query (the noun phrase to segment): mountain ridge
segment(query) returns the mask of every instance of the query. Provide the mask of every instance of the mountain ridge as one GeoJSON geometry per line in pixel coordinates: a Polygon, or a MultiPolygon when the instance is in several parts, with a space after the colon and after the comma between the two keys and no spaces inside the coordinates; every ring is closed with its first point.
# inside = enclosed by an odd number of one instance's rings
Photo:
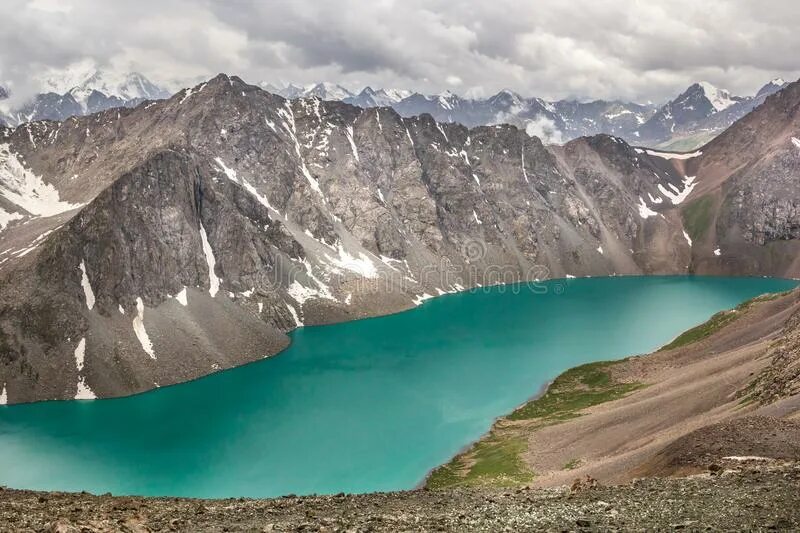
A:
{"type": "MultiPolygon", "coordinates": [[[[434,295],[488,284],[580,275],[726,272],[729,249],[715,255],[713,244],[687,236],[683,211],[706,179],[690,172],[699,154],[682,157],[634,148],[615,136],[598,135],[551,147],[513,126],[467,127],[435,121],[428,115],[406,119],[388,107],[368,109],[311,98],[290,101],[224,74],[163,100],[56,122],[38,122],[0,131],[0,184],[0,210],[8,220],[0,232],[0,342],[6,353],[0,372],[9,403],[76,396],[80,382],[98,397],[118,396],[185,380],[276,353],[288,340],[284,333],[298,326],[345,320],[407,309],[434,295]],[[25,190],[42,189],[40,183],[54,188],[57,213],[47,218],[24,208],[25,190]],[[217,344],[223,327],[239,338],[237,350],[217,344]],[[74,353],[82,339],[85,364],[76,369],[74,353]],[[190,345],[194,356],[181,360],[190,345]]],[[[738,271],[777,275],[798,275],[798,265],[766,260],[756,247],[741,248],[754,262],[738,271]]]]}
{"type": "Polygon", "coordinates": [[[549,102],[537,97],[523,97],[508,88],[486,98],[464,98],[448,91],[435,95],[416,93],[404,94],[400,91],[383,91],[385,96],[376,99],[369,92],[376,92],[367,86],[358,96],[336,84],[319,84],[302,88],[290,84],[284,89],[266,84],[275,93],[290,99],[312,96],[328,96],[365,108],[389,105],[405,117],[428,113],[440,122],[458,122],[469,127],[509,123],[543,136],[545,142],[559,144],[578,137],[603,133],[620,136],[628,142],[690,150],[699,147],[763,102],[764,98],[788,85],[784,80],[777,78],[766,84],[752,97],[732,96],[730,92],[703,81],[693,84],[677,97],[662,106],[610,100],[577,101],[568,99],[549,102]],[[328,91],[319,87],[326,87],[336,89],[328,91]]]}

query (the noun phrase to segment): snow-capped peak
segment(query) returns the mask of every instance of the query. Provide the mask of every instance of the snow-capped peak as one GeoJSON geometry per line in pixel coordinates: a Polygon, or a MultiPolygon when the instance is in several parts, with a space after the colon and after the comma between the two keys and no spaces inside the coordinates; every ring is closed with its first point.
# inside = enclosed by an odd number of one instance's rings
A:
{"type": "Polygon", "coordinates": [[[117,97],[123,100],[146,99],[156,99],[168,96],[163,89],[159,88],[142,75],[136,72],[121,74],[110,73],[105,71],[97,71],[80,86],[73,88],[70,92],[78,102],[85,101],[92,91],[97,91],[109,96],[117,97]]]}
{"type": "Polygon", "coordinates": [[[376,94],[385,97],[389,100],[394,102],[398,102],[410,96],[411,96],[412,92],[408,90],[396,89],[381,89],[376,92],[376,94]]]}
{"type": "Polygon", "coordinates": [[[702,89],[706,98],[715,109],[717,111],[721,111],[735,104],[737,102],[731,98],[729,91],[717,88],[717,87],[705,81],[698,82],[698,84],[702,89]]]}
{"type": "Polygon", "coordinates": [[[371,105],[380,106],[389,106],[398,102],[411,95],[410,91],[394,89],[380,89],[376,90],[371,87],[367,86],[354,98],[357,100],[369,99],[371,105]]]}
{"type": "Polygon", "coordinates": [[[761,88],[757,93],[756,97],[764,97],[776,93],[787,85],[787,81],[779,77],[772,80],[761,88]]]}
{"type": "Polygon", "coordinates": [[[494,103],[499,103],[501,102],[508,105],[517,105],[522,102],[522,98],[520,95],[509,89],[504,89],[489,99],[494,103]]]}
{"type": "Polygon", "coordinates": [[[118,72],[107,70],[98,70],[91,62],[81,62],[71,65],[66,69],[56,72],[50,72],[48,76],[42,83],[44,90],[60,94],[70,93],[74,99],[85,108],[89,97],[93,91],[97,91],[109,97],[115,97],[126,101],[138,99],[154,99],[165,98],[169,96],[169,92],[157,86],[141,74],[134,72],[118,72]]]}
{"type": "Polygon", "coordinates": [[[324,100],[341,100],[353,96],[352,93],[340,85],[328,82],[322,82],[317,84],[305,92],[304,96],[316,96],[324,100]]]}

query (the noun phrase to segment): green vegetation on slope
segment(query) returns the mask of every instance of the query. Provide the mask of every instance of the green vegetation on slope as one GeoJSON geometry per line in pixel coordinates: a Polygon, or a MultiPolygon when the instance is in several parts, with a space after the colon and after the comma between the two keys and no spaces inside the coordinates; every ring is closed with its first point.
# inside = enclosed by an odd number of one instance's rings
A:
{"type": "Polygon", "coordinates": [[[636,383],[614,383],[607,369],[615,362],[598,362],[584,365],[571,369],[557,377],[543,396],[525,404],[509,415],[508,420],[538,420],[545,425],[558,422],[579,416],[582,410],[598,404],[618,399],[643,385],[636,383]]]}
{"type": "Polygon", "coordinates": [[[525,484],[533,478],[533,473],[526,466],[521,456],[527,449],[527,436],[536,429],[580,416],[582,410],[594,405],[620,398],[644,385],[637,383],[617,383],[608,370],[617,362],[599,362],[584,365],[571,369],[560,375],[550,386],[544,395],[527,403],[497,423],[489,433],[468,450],[432,472],[425,485],[430,488],[438,488],[475,485],[504,486],[525,484]]]}
{"type": "Polygon", "coordinates": [[[740,304],[735,308],[731,310],[722,311],[714,315],[706,322],[686,331],[670,343],[659,349],[662,351],[673,349],[688,345],[706,338],[720,330],[725,326],[734,321],[750,308],[753,303],[773,300],[787,293],[780,293],[764,295],[746,301],[740,304]]]}
{"type": "Polygon", "coordinates": [[[698,149],[712,140],[718,135],[718,132],[702,132],[684,137],[674,138],[659,144],[654,147],[663,150],[681,152],[690,152],[698,149]]]}
{"type": "Polygon", "coordinates": [[[737,318],[737,310],[726,310],[718,313],[714,315],[707,321],[683,333],[670,343],[659,349],[662,351],[673,349],[688,345],[703,339],[711,335],[723,327],[737,318]]]}
{"type": "Polygon", "coordinates": [[[476,485],[507,486],[523,484],[532,480],[533,476],[520,457],[526,449],[526,442],[522,436],[502,436],[496,433],[492,432],[474,445],[469,452],[458,456],[446,464],[439,467],[432,472],[426,483],[427,488],[440,488],[456,486],[472,486],[476,485]]]}
{"type": "MultiPolygon", "coordinates": [[[[496,423],[488,434],[463,453],[433,471],[426,482],[426,486],[434,489],[457,486],[509,486],[527,484],[534,475],[521,457],[527,450],[528,436],[538,429],[580,416],[585,409],[602,403],[619,399],[647,385],[635,382],[628,383],[615,380],[612,369],[623,361],[603,361],[575,367],[559,375],[548,388],[544,395],[528,402],[496,423]]],[[[732,310],[717,313],[708,321],[685,332],[661,350],[676,348],[693,343],[711,335],[744,314],[755,303],[774,300],[788,293],[780,293],[763,295],[744,302],[732,310]]],[[[563,466],[563,470],[571,470],[580,466],[581,460],[574,457],[563,466]]]]}
{"type": "Polygon", "coordinates": [[[684,226],[693,241],[699,241],[704,237],[711,223],[711,219],[713,204],[713,199],[709,196],[703,196],[686,205],[681,212],[684,226]]]}

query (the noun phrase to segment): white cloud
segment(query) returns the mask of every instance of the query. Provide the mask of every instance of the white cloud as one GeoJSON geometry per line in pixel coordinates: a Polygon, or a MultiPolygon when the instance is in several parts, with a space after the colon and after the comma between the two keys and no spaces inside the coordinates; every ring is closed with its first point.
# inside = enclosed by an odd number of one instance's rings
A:
{"type": "Polygon", "coordinates": [[[476,93],[490,94],[506,86],[522,94],[551,98],[574,97],[616,98],[660,101],[675,94],[700,78],[747,95],[776,75],[795,80],[800,74],[794,53],[800,48],[800,13],[795,0],[774,0],[767,5],[745,0],[653,0],[649,1],[605,0],[541,1],[527,8],[514,0],[479,2],[468,0],[340,0],[325,2],[310,0],[270,0],[259,2],[229,2],[221,0],[139,0],[135,2],[108,2],[104,0],[3,0],[3,30],[0,34],[0,79],[12,80],[16,91],[34,90],[32,79],[48,69],[61,69],[90,58],[100,66],[141,71],[156,81],[177,80],[181,83],[227,71],[253,83],[260,81],[308,83],[321,80],[336,81],[355,89],[365,85],[402,87],[436,93],[449,86],[476,93]]]}
{"type": "Polygon", "coordinates": [[[562,144],[564,141],[563,133],[559,130],[551,119],[543,116],[538,116],[533,120],[529,120],[526,124],[525,130],[528,135],[538,137],[546,144],[562,144]]]}

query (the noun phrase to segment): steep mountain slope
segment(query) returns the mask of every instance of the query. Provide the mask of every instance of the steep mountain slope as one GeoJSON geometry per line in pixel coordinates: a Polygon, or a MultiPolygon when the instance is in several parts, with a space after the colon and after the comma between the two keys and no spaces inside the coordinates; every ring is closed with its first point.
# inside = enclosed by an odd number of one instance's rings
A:
{"type": "Polygon", "coordinates": [[[764,270],[797,275],[800,231],[800,121],[800,81],[765,99],[764,103],[701,149],[702,156],[678,162],[684,166],[687,175],[696,176],[697,187],[682,211],[689,233],[694,241],[694,262],[697,272],[725,272],[741,274],[763,274],[764,270]]]}
{"type": "MultiPolygon", "coordinates": [[[[683,225],[685,200],[694,198],[706,178],[685,171],[698,159],[633,148],[617,137],[602,135],[549,148],[512,125],[475,127],[437,123],[429,114],[405,119],[390,108],[365,109],[313,98],[288,100],[222,75],[165,100],[58,122],[38,122],[0,131],[0,398],[8,402],[127,394],[192,378],[276,353],[289,341],[284,334],[295,327],[386,313],[408,308],[430,296],[478,285],[576,275],[671,273],[733,271],[723,263],[703,262],[713,255],[707,245],[693,247],[683,225]]],[[[758,247],[745,250],[751,268],[761,274],[797,275],[799,266],[765,256],[758,247]]]]}

